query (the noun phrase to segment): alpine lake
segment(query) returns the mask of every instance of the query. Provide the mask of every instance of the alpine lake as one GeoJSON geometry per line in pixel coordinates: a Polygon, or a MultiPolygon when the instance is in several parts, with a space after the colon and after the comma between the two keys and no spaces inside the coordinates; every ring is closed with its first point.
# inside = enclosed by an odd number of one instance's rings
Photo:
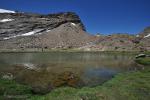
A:
{"type": "Polygon", "coordinates": [[[49,52],[41,53],[43,52],[39,53],[0,53],[0,74],[1,78],[5,78],[14,80],[19,83],[27,85],[32,87],[35,93],[42,92],[46,93],[56,88],[61,87],[68,86],[70,87],[81,88],[85,86],[88,87],[92,87],[103,84],[105,82],[113,78],[113,76],[119,73],[121,73],[138,70],[143,69],[143,67],[139,66],[134,61],[135,56],[134,54],[122,53],[113,54],[115,53],[92,52],[49,52]]]}

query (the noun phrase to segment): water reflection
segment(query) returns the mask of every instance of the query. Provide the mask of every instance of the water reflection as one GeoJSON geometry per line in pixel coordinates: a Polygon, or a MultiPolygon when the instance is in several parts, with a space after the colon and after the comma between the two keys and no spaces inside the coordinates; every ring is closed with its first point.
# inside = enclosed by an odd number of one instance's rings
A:
{"type": "Polygon", "coordinates": [[[116,74],[117,72],[115,70],[111,69],[103,69],[105,68],[100,69],[98,68],[94,69],[90,68],[91,69],[87,69],[84,74],[83,73],[82,79],[85,85],[86,83],[86,86],[94,86],[99,85],[99,84],[104,82],[112,78],[112,76],[116,74]]]}

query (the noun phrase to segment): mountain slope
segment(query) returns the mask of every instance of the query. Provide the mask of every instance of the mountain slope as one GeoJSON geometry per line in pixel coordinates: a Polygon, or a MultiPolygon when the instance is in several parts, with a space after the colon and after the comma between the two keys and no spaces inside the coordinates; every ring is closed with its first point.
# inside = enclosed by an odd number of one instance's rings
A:
{"type": "Polygon", "coordinates": [[[66,13],[61,13],[45,15],[36,14],[28,13],[1,13],[0,16],[0,48],[7,49],[19,49],[38,48],[70,48],[79,47],[85,45],[92,40],[92,36],[91,36],[87,33],[86,32],[85,28],[78,15],[72,12],[64,12],[66,13]]]}
{"type": "Polygon", "coordinates": [[[40,50],[47,49],[66,48],[77,48],[80,50],[88,50],[109,51],[149,51],[150,49],[150,27],[145,28],[142,32],[135,36],[136,35],[122,34],[124,33],[118,34],[114,34],[106,36],[100,35],[95,36],[87,33],[85,28],[82,22],[77,14],[73,12],[68,12],[53,14],[43,15],[39,14],[27,13],[18,12],[1,9],[0,10],[0,49],[7,50],[5,49],[12,50],[22,50],[33,49],[33,50],[37,49],[40,50]]]}

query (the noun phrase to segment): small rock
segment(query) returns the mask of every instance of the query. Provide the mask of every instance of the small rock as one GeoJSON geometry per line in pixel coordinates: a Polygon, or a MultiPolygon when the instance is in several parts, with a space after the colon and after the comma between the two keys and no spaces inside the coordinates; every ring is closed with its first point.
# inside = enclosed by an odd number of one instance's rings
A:
{"type": "Polygon", "coordinates": [[[144,54],[140,54],[135,57],[137,58],[143,58],[147,56],[144,54]]]}

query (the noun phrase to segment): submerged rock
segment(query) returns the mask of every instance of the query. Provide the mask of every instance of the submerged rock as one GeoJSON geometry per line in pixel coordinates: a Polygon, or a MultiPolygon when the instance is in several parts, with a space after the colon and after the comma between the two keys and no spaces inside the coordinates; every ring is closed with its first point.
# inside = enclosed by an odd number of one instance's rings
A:
{"type": "Polygon", "coordinates": [[[41,69],[38,67],[39,66],[31,63],[22,63],[24,64],[19,64],[13,65],[15,69],[16,68],[22,70],[26,70],[24,69],[29,70],[37,71],[41,69]]]}
{"type": "Polygon", "coordinates": [[[65,73],[61,73],[53,80],[53,84],[55,87],[64,86],[78,87],[80,86],[82,82],[81,81],[80,77],[77,75],[71,72],[63,72],[65,73]]]}
{"type": "Polygon", "coordinates": [[[14,78],[12,74],[11,73],[7,73],[3,75],[2,74],[2,79],[13,80],[14,78]]]}

